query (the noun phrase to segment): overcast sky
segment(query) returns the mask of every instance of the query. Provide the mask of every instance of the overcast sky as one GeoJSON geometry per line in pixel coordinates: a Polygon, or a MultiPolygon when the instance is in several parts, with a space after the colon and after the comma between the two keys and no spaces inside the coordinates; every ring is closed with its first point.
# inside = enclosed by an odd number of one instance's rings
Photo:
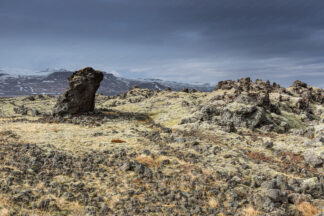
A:
{"type": "Polygon", "coordinates": [[[128,77],[157,78],[187,82],[207,82],[214,83],[221,80],[245,77],[268,79],[287,86],[297,78],[313,85],[324,87],[324,0],[318,0],[0,0],[0,70],[6,71],[15,70],[24,73],[41,71],[47,68],[63,68],[74,70],[87,66],[128,77]]]}

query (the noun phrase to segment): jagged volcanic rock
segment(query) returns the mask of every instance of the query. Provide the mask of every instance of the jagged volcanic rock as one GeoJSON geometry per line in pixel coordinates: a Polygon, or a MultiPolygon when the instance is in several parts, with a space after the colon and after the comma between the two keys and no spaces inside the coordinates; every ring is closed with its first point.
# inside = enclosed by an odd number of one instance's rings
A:
{"type": "Polygon", "coordinates": [[[252,91],[256,91],[271,92],[283,90],[285,88],[280,87],[277,83],[273,83],[271,86],[269,79],[265,82],[257,78],[255,82],[252,82],[250,78],[248,77],[246,78],[241,78],[236,82],[232,80],[220,81],[216,86],[214,90],[215,91],[219,90],[219,89],[223,90],[227,90],[234,89],[239,93],[244,91],[247,92],[252,91]]]}
{"type": "Polygon", "coordinates": [[[88,112],[94,110],[95,98],[95,94],[100,85],[100,83],[103,79],[103,72],[97,71],[90,67],[88,67],[81,70],[74,72],[72,76],[68,79],[69,81],[68,89],[59,97],[57,102],[53,110],[53,115],[63,116],[69,114],[73,115],[74,114],[88,112]]]}
{"type": "MultiPolygon", "coordinates": [[[[136,83],[129,83],[127,92],[112,96],[103,95],[99,88],[96,94],[94,111],[68,117],[52,116],[49,107],[55,104],[57,98],[47,95],[36,95],[25,97],[0,98],[0,215],[95,215],[231,215],[242,216],[249,215],[282,216],[320,215],[323,209],[324,179],[324,106],[314,100],[314,94],[319,100],[324,89],[296,83],[293,87],[283,88],[267,81],[242,79],[238,81],[228,81],[221,89],[211,92],[192,92],[160,91],[135,87],[131,88],[136,83]],[[306,209],[311,209],[312,213],[308,214],[306,209]]],[[[104,78],[99,87],[104,87],[106,81],[109,88],[113,86],[120,87],[119,82],[110,82],[108,74],[104,74],[104,78]]],[[[62,82],[63,78],[56,76],[47,81],[56,79],[62,82]]],[[[67,87],[67,82],[63,82],[63,89],[67,87]]]]}
{"type": "Polygon", "coordinates": [[[310,121],[314,120],[314,112],[309,104],[323,104],[324,98],[324,93],[322,89],[310,87],[306,83],[296,80],[290,88],[284,88],[275,83],[271,84],[269,80],[265,82],[259,79],[254,82],[248,77],[246,78],[241,78],[236,81],[230,80],[220,81],[215,88],[213,92],[219,92],[204,105],[192,116],[188,118],[182,119],[181,124],[200,122],[207,122],[226,127],[242,127],[254,129],[255,128],[262,128],[262,130],[270,130],[283,133],[289,130],[294,125],[285,114],[281,115],[281,110],[304,116],[310,121]],[[287,103],[283,102],[284,97],[291,98],[293,102],[287,103]],[[278,100],[274,99],[278,96],[278,100]]]}

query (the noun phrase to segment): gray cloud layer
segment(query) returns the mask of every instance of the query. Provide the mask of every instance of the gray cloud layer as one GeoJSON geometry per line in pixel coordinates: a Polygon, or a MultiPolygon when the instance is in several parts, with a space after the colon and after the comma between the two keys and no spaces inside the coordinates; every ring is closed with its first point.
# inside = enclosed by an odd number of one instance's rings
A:
{"type": "Polygon", "coordinates": [[[176,0],[90,0],[28,0],[0,0],[0,48],[0,67],[9,67],[28,68],[37,70],[49,67],[62,67],[73,69],[89,65],[105,70],[118,72],[125,76],[161,78],[173,80],[190,81],[215,82],[221,79],[233,79],[244,76],[256,78],[270,79],[286,85],[295,79],[302,79],[315,85],[324,87],[324,0],[238,0],[234,1],[222,0],[176,0]]]}

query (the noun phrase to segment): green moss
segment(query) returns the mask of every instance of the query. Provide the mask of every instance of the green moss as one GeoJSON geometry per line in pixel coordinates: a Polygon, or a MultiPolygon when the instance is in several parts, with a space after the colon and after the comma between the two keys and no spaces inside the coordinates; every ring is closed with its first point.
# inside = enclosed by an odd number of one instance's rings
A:
{"type": "Polygon", "coordinates": [[[165,121],[165,126],[170,127],[176,126],[177,125],[181,122],[181,118],[174,118],[176,119],[172,119],[166,122],[165,121]]]}
{"type": "Polygon", "coordinates": [[[281,113],[281,116],[276,116],[281,120],[287,122],[287,123],[289,126],[289,128],[294,128],[299,129],[307,127],[305,125],[300,118],[300,117],[294,114],[283,111],[281,113]]]}
{"type": "Polygon", "coordinates": [[[283,111],[292,112],[291,106],[294,106],[292,104],[286,103],[279,103],[280,111],[283,111]]]}

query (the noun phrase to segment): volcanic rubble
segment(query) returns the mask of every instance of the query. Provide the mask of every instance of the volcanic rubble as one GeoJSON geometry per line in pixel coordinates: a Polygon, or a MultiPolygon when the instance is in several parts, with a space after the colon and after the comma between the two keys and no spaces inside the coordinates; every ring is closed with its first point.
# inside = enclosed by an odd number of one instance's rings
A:
{"type": "Polygon", "coordinates": [[[176,92],[169,90],[156,91],[134,87],[124,94],[115,96],[96,95],[95,109],[88,112],[64,116],[52,115],[51,110],[56,106],[57,98],[46,95],[35,95],[24,97],[0,98],[0,215],[165,215],[270,215],[274,216],[301,215],[319,215],[323,214],[324,198],[324,90],[310,86],[300,81],[295,81],[291,87],[286,88],[260,80],[253,82],[248,77],[235,81],[220,81],[213,92],[188,91],[176,92]]]}

